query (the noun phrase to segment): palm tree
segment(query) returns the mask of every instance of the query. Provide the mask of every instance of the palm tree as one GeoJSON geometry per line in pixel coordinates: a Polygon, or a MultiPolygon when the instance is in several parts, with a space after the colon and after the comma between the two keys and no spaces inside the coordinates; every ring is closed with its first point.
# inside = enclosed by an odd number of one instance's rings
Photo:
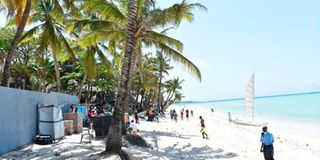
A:
{"type": "Polygon", "coordinates": [[[169,64],[170,59],[167,59],[163,54],[161,51],[157,51],[157,55],[156,62],[158,70],[158,79],[159,77],[158,86],[158,95],[157,104],[158,110],[159,112],[162,104],[161,101],[162,94],[161,93],[162,88],[162,84],[163,74],[167,74],[168,76],[168,70],[172,69],[173,67],[172,68],[169,64]]]}
{"type": "MultiPolygon", "coordinates": [[[[136,84],[136,101],[135,106],[132,107],[132,111],[133,113],[138,106],[138,98],[140,94],[140,92],[144,92],[146,88],[146,84],[148,81],[152,81],[153,85],[156,81],[156,77],[155,72],[157,68],[154,60],[151,56],[150,52],[149,54],[143,55],[142,57],[138,55],[138,59],[136,72],[135,76],[136,84]]],[[[142,102],[143,97],[142,95],[141,102],[142,102]]]]}
{"type": "Polygon", "coordinates": [[[180,92],[180,91],[182,88],[181,84],[185,81],[183,80],[178,79],[180,78],[173,78],[175,79],[166,81],[164,86],[165,86],[167,94],[167,96],[166,100],[165,100],[163,105],[161,107],[161,112],[163,112],[167,106],[168,106],[173,102],[172,98],[179,98],[177,99],[182,98],[182,96],[180,92]]]}
{"type": "MultiPolygon", "coordinates": [[[[189,4],[184,1],[165,9],[157,9],[152,6],[149,0],[140,0],[137,7],[138,13],[135,18],[136,28],[135,38],[137,42],[136,46],[136,50],[140,50],[143,45],[146,47],[155,47],[161,49],[164,54],[175,61],[181,63],[194,75],[201,81],[201,74],[199,69],[192,62],[182,55],[183,45],[180,41],[168,36],[167,35],[167,31],[173,27],[178,27],[183,19],[192,22],[194,16],[191,11],[196,8],[207,9],[199,3],[189,4]],[[161,32],[156,32],[162,28],[166,28],[161,32]]],[[[103,0],[91,0],[89,1],[85,1],[84,8],[86,10],[100,15],[101,19],[99,23],[104,22],[106,27],[97,30],[83,36],[85,38],[79,42],[84,46],[89,46],[92,44],[106,40],[113,42],[115,39],[122,42],[124,41],[125,27],[124,25],[126,21],[126,8],[119,8],[114,3],[103,0]],[[111,21],[117,27],[113,28],[110,28],[111,21]]],[[[126,1],[120,1],[120,6],[125,6],[129,3],[126,1]]],[[[85,24],[91,24],[88,20],[85,24]]],[[[91,23],[98,23],[96,20],[91,23]]]]}
{"type": "Polygon", "coordinates": [[[57,0],[41,0],[37,2],[37,6],[36,13],[33,15],[32,20],[35,23],[40,23],[29,30],[23,35],[22,39],[23,41],[35,36],[36,35],[38,39],[38,52],[47,50],[50,50],[54,61],[55,72],[56,76],[56,83],[57,83],[56,87],[58,92],[62,91],[61,90],[61,86],[60,73],[58,59],[63,47],[63,45],[74,61],[75,57],[69,43],[64,35],[65,34],[63,25],[64,17],[63,10],[57,0]]]}
{"type": "Polygon", "coordinates": [[[127,105],[129,100],[130,86],[131,80],[130,78],[132,67],[134,67],[136,54],[135,49],[137,41],[135,37],[136,29],[136,22],[135,22],[137,15],[137,0],[130,0],[128,7],[128,20],[126,42],[125,49],[125,53],[122,66],[120,79],[119,82],[119,86],[118,90],[116,103],[114,109],[113,115],[113,119],[107,139],[106,146],[106,151],[109,151],[119,153],[121,152],[122,142],[120,122],[123,116],[122,108],[127,105]]]}
{"type": "MultiPolygon", "coordinates": [[[[189,60],[181,54],[184,45],[179,41],[166,35],[165,32],[156,32],[160,28],[165,28],[168,26],[172,26],[177,27],[183,19],[190,21],[192,21],[194,16],[191,11],[195,8],[206,8],[200,4],[187,4],[184,0],[181,4],[176,4],[166,9],[155,9],[148,0],[139,0],[138,4],[136,0],[124,1],[120,1],[120,9],[114,3],[103,0],[92,0],[84,2],[84,9],[91,12],[98,14],[102,20],[109,25],[112,20],[114,28],[107,26],[84,36],[87,40],[79,42],[84,46],[89,46],[92,44],[107,40],[112,43],[114,39],[125,42],[125,55],[123,61],[120,80],[118,90],[118,95],[114,115],[115,120],[114,120],[108,137],[106,150],[112,150],[119,151],[121,147],[120,127],[119,126],[122,113],[121,113],[128,105],[128,96],[130,92],[130,86],[136,59],[135,59],[137,51],[141,50],[142,45],[149,47],[153,46],[159,48],[172,59],[186,65],[189,70],[198,78],[201,79],[201,75],[199,69],[189,60]],[[128,13],[128,16],[126,16],[122,13],[128,13]],[[123,25],[127,23],[127,28],[123,25]]],[[[97,21],[92,22],[97,24],[97,21]]]]}
{"type": "Polygon", "coordinates": [[[1,84],[3,85],[1,86],[9,86],[9,82],[11,65],[12,60],[13,56],[16,52],[16,49],[19,43],[20,39],[22,35],[28,19],[31,8],[31,0],[24,0],[17,3],[13,3],[18,1],[1,0],[0,2],[6,7],[10,10],[12,11],[13,8],[17,10],[18,27],[15,35],[11,43],[11,45],[7,56],[5,62],[3,75],[1,84]],[[21,14],[22,12],[22,16],[21,14]]]}

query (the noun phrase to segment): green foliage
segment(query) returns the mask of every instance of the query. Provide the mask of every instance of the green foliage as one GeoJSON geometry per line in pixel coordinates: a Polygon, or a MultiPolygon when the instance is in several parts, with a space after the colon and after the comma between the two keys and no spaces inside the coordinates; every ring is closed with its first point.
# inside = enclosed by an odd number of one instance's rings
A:
{"type": "MultiPolygon", "coordinates": [[[[127,12],[128,0],[39,0],[32,2],[31,27],[23,35],[14,57],[11,78],[15,79],[11,86],[40,91],[49,91],[57,89],[57,70],[60,74],[62,92],[78,95],[82,90],[88,94],[87,86],[91,86],[98,92],[113,92],[117,90],[118,82],[124,54],[127,22],[127,12]],[[57,56],[57,60],[55,62],[53,56],[57,56]],[[60,67],[55,71],[55,66],[60,67]]],[[[166,107],[174,101],[178,101],[183,98],[181,82],[179,78],[160,83],[161,92],[158,92],[160,78],[165,80],[172,68],[170,61],[178,62],[188,69],[197,79],[201,80],[201,74],[196,65],[183,55],[183,43],[179,40],[172,37],[168,34],[168,30],[178,27],[184,19],[189,22],[194,20],[193,9],[206,9],[203,5],[196,3],[189,4],[185,0],[166,8],[157,8],[154,0],[137,0],[138,14],[136,18],[136,25],[135,36],[138,42],[136,50],[138,54],[137,64],[133,81],[133,90],[136,96],[142,96],[145,104],[157,102],[158,93],[166,107]],[[144,54],[146,49],[157,49],[157,54],[152,53],[144,54]]],[[[2,52],[8,50],[15,33],[15,29],[7,28],[0,28],[0,48],[2,52]]],[[[3,8],[10,13],[14,13],[16,8],[12,5],[11,1],[0,0],[3,8]]],[[[17,22],[13,15],[6,26],[14,27],[17,22]]]]}
{"type": "Polygon", "coordinates": [[[14,36],[14,32],[16,32],[12,29],[2,28],[0,30],[0,50],[8,51],[10,47],[11,42],[14,36]]]}

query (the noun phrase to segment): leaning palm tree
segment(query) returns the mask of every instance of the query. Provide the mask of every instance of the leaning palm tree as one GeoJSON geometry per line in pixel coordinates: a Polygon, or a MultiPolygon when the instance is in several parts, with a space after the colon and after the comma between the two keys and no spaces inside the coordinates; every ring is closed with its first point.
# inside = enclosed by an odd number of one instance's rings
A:
{"type": "Polygon", "coordinates": [[[58,1],[54,0],[41,0],[37,2],[37,6],[36,11],[32,18],[32,22],[38,24],[32,28],[25,33],[22,38],[22,41],[28,40],[32,37],[37,36],[37,42],[39,46],[37,50],[39,52],[47,50],[50,50],[54,61],[55,72],[56,76],[56,83],[57,83],[56,87],[58,92],[62,91],[61,90],[61,84],[59,67],[58,58],[64,46],[67,51],[73,60],[75,60],[75,57],[71,48],[68,41],[65,36],[65,29],[63,25],[64,17],[63,10],[60,5],[58,1]]]}
{"type": "Polygon", "coordinates": [[[167,96],[166,100],[165,100],[163,105],[161,107],[161,112],[164,112],[165,108],[170,105],[173,101],[173,98],[178,98],[176,97],[180,98],[182,96],[180,92],[181,88],[182,90],[182,85],[181,85],[184,81],[185,80],[181,80],[178,78],[173,78],[175,79],[166,81],[164,87],[165,85],[167,96]]]}
{"type": "Polygon", "coordinates": [[[0,2],[4,7],[8,8],[9,13],[16,9],[17,13],[17,19],[18,25],[16,33],[11,43],[11,45],[5,61],[4,70],[1,84],[3,85],[1,86],[9,86],[9,82],[10,74],[11,64],[13,57],[13,56],[16,52],[16,49],[19,43],[20,39],[22,35],[28,19],[30,13],[32,0],[12,1],[14,0],[1,0],[0,2]]]}
{"type": "Polygon", "coordinates": [[[136,60],[136,56],[139,50],[141,50],[142,46],[159,48],[172,59],[186,65],[189,70],[200,80],[201,78],[201,74],[198,68],[189,60],[181,54],[184,45],[179,41],[166,35],[166,32],[157,32],[157,30],[164,28],[176,27],[180,25],[181,21],[185,19],[192,22],[194,16],[191,11],[196,8],[206,9],[203,5],[197,3],[193,4],[189,4],[184,1],[171,7],[164,9],[156,9],[149,0],[129,0],[119,1],[120,7],[109,1],[101,0],[88,0],[84,1],[84,10],[100,15],[99,16],[102,21],[110,23],[111,21],[117,24],[113,24],[114,28],[107,27],[94,31],[88,35],[83,36],[85,40],[81,41],[82,46],[89,46],[93,43],[101,42],[101,41],[106,40],[113,43],[117,36],[117,40],[123,42],[121,46],[125,46],[125,55],[123,61],[120,80],[118,90],[118,95],[116,105],[114,111],[114,120],[111,127],[107,141],[107,145],[106,150],[111,150],[118,151],[121,149],[120,122],[124,108],[128,107],[128,98],[131,80],[133,76],[136,60]]]}
{"type": "MultiPolygon", "coordinates": [[[[150,0],[138,0],[137,15],[135,18],[136,26],[134,26],[136,30],[134,38],[137,41],[136,46],[136,51],[141,50],[142,46],[147,47],[154,47],[158,48],[171,59],[182,64],[197,78],[201,81],[201,74],[199,69],[188,59],[182,55],[183,47],[182,42],[167,35],[168,30],[179,26],[182,20],[186,20],[192,23],[194,16],[191,11],[196,8],[207,9],[199,3],[189,4],[184,1],[165,9],[154,8],[150,0]],[[164,30],[158,33],[158,31],[164,28],[164,30]]],[[[127,18],[126,13],[129,11],[123,6],[127,6],[128,0],[120,1],[120,7],[117,7],[114,3],[104,0],[88,0],[84,1],[84,10],[100,15],[100,21],[95,20],[91,22],[82,20],[78,24],[82,26],[90,24],[98,24],[106,26],[106,27],[96,30],[88,34],[83,35],[83,39],[78,42],[83,46],[88,46],[106,40],[111,42],[115,39],[119,41],[124,42],[126,27],[127,18]],[[112,21],[114,28],[109,27],[112,21]]]]}
{"type": "Polygon", "coordinates": [[[121,109],[128,104],[129,98],[130,89],[131,81],[130,77],[132,68],[134,67],[136,55],[135,51],[136,47],[137,40],[135,39],[136,27],[136,22],[135,22],[137,14],[137,0],[130,0],[128,7],[128,20],[126,42],[125,49],[125,53],[122,66],[121,73],[118,90],[116,103],[114,108],[113,117],[113,121],[111,125],[106,144],[106,151],[121,153],[122,142],[120,122],[122,118],[123,113],[122,113],[121,109]]]}

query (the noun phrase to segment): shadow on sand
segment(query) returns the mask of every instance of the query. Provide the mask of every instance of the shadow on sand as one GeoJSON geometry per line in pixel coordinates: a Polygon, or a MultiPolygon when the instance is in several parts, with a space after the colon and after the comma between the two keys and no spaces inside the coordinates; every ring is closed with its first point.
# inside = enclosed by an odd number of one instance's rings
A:
{"type": "Polygon", "coordinates": [[[224,152],[224,150],[220,148],[214,149],[208,146],[198,147],[192,147],[191,144],[183,145],[179,145],[179,143],[178,142],[174,144],[173,145],[160,150],[158,148],[158,138],[162,136],[170,137],[174,138],[189,139],[192,137],[201,137],[200,135],[196,135],[178,134],[167,132],[154,131],[154,132],[143,131],[143,137],[147,137],[150,138],[153,144],[151,145],[155,148],[153,150],[149,148],[146,152],[146,148],[144,148],[138,147],[134,156],[143,159],[150,159],[150,156],[159,158],[170,159],[195,159],[199,160],[212,159],[226,159],[233,158],[238,156],[238,154],[230,152],[224,152]]]}

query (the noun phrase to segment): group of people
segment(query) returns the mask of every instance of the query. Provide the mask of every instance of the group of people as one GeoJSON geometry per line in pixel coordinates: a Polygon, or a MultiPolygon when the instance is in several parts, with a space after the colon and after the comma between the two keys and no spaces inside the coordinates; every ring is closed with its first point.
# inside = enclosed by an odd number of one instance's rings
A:
{"type": "MultiPolygon", "coordinates": [[[[265,160],[274,160],[273,157],[274,153],[273,144],[274,140],[273,136],[269,131],[268,133],[267,128],[265,125],[262,129],[263,133],[262,131],[260,139],[261,144],[260,153],[261,151],[264,155],[265,160]]],[[[138,126],[135,124],[139,123],[138,119],[139,117],[136,111],[133,115],[134,119],[135,117],[135,122],[132,118],[131,123],[128,123],[129,132],[132,134],[138,134],[139,132],[138,126]]],[[[202,136],[204,139],[208,139],[209,137],[205,130],[206,125],[205,124],[203,116],[199,116],[200,122],[200,132],[202,136]]],[[[182,121],[184,119],[184,115],[188,120],[189,116],[189,109],[185,109],[183,107],[180,111],[180,116],[182,121]]],[[[178,115],[175,109],[171,109],[173,110],[170,110],[170,117],[171,119],[176,121],[177,123],[177,119],[178,115]]],[[[153,108],[148,108],[147,113],[148,117],[153,115],[155,111],[151,109],[153,108]]],[[[228,116],[230,122],[231,119],[231,115],[229,111],[228,116]]],[[[129,117],[127,114],[127,119],[125,116],[126,121],[129,122],[129,117]]],[[[193,115],[193,110],[190,110],[190,113],[192,117],[193,115]]],[[[213,110],[211,107],[211,111],[213,110]]]]}
{"type": "MultiPolygon", "coordinates": [[[[189,120],[189,110],[187,109],[182,108],[180,111],[180,117],[182,121],[184,118],[184,114],[187,120],[188,118],[189,120]],[[184,113],[185,111],[185,115],[184,113]]],[[[178,115],[175,109],[171,110],[170,111],[170,117],[171,119],[176,121],[177,123],[177,119],[178,115]]],[[[193,115],[193,110],[190,110],[190,113],[192,117],[193,115]]]]}
{"type": "Polygon", "coordinates": [[[159,120],[158,115],[160,115],[156,112],[154,107],[149,107],[146,112],[147,117],[147,121],[154,122],[152,121],[157,121],[158,123],[159,120]]]}

